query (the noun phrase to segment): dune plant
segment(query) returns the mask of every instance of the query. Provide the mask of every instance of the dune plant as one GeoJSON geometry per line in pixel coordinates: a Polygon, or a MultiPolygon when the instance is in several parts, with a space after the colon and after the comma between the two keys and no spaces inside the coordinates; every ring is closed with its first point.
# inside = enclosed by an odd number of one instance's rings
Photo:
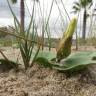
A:
{"type": "Polygon", "coordinates": [[[33,19],[34,14],[34,10],[35,2],[33,6],[31,19],[28,27],[26,30],[23,30],[23,35],[21,29],[21,25],[19,21],[13,11],[8,0],[7,0],[9,7],[14,19],[15,33],[16,35],[17,33],[17,37],[16,39],[17,39],[19,46],[21,54],[25,68],[25,69],[29,69],[27,68],[31,66],[30,65],[32,66],[34,60],[32,60],[31,58],[34,50],[37,52],[35,54],[34,57],[35,60],[36,54],[37,54],[39,49],[41,48],[37,46],[36,45],[36,41],[38,37],[37,30],[37,26],[36,26],[34,18],[33,19]],[[23,39],[19,38],[18,37],[19,36],[23,37],[23,39]],[[31,42],[32,41],[34,42],[31,42]]]}
{"type": "Polygon", "coordinates": [[[69,74],[72,75],[72,74],[81,72],[87,69],[89,67],[87,66],[94,65],[96,64],[96,52],[88,51],[90,52],[81,52],[73,53],[68,57],[66,59],[65,58],[63,62],[58,63],[54,61],[52,61],[55,57],[56,59],[56,54],[55,54],[52,52],[46,52],[42,51],[44,52],[40,52],[37,57],[36,62],[37,62],[46,68],[46,67],[49,68],[57,70],[61,72],[64,72],[69,74]]]}
{"type": "MultiPolygon", "coordinates": [[[[96,64],[96,62],[94,58],[96,57],[96,53],[94,52],[82,52],[71,54],[72,37],[74,33],[76,26],[77,21],[76,18],[72,19],[69,24],[67,29],[64,33],[61,39],[59,44],[58,45],[57,51],[56,53],[51,51],[41,51],[40,48],[42,46],[42,42],[38,42],[39,39],[37,38],[39,37],[38,34],[37,30],[38,28],[36,25],[34,17],[34,12],[35,2],[33,5],[32,14],[30,22],[28,27],[23,33],[25,34],[21,34],[21,28],[20,23],[13,11],[8,0],[7,0],[8,2],[9,7],[14,19],[15,32],[13,33],[7,32],[3,30],[0,30],[0,32],[3,32],[10,35],[15,36],[18,42],[18,43],[20,50],[24,65],[26,70],[29,68],[27,67],[32,67],[35,61],[42,65],[46,67],[51,67],[49,68],[54,69],[65,72],[67,71],[71,71],[72,72],[80,70],[86,67],[91,64],[96,64]],[[61,62],[61,60],[64,60],[64,62],[61,62]]],[[[53,3],[52,1],[52,3],[49,14],[48,19],[45,25],[44,32],[47,32],[48,37],[49,45],[51,45],[50,37],[50,33],[48,29],[49,25],[49,21],[52,9],[53,3]]],[[[8,61],[5,56],[4,56],[6,61],[8,61]]],[[[51,47],[52,46],[49,46],[49,50],[51,47]]],[[[1,54],[3,55],[5,54],[1,54]]]]}
{"type": "MultiPolygon", "coordinates": [[[[37,28],[38,30],[38,27],[35,22],[34,14],[35,6],[35,0],[32,2],[34,3],[33,6],[32,13],[32,17],[30,13],[30,20],[31,18],[28,28],[26,30],[22,30],[24,31],[22,35],[21,26],[21,22],[19,22],[18,18],[17,18],[12,9],[8,0],[7,0],[9,7],[14,19],[15,32],[14,34],[12,33],[4,32],[6,33],[16,37],[18,42],[21,54],[25,68],[26,69],[31,66],[33,65],[37,55],[38,54],[40,49],[42,48],[40,47],[45,45],[43,44],[42,46],[42,42],[38,42],[40,38],[38,35],[37,28]]],[[[53,5],[54,0],[52,2],[52,3],[48,17],[46,20],[44,30],[44,34],[46,31],[46,33],[48,37],[49,49],[50,51],[51,45],[50,37],[49,26],[48,28],[49,24],[49,21],[53,5]]]]}
{"type": "Polygon", "coordinates": [[[93,51],[87,52],[82,52],[72,53],[71,55],[71,48],[72,36],[74,32],[74,30],[76,26],[76,19],[72,19],[72,21],[70,21],[70,23],[66,31],[63,36],[65,38],[61,38],[60,44],[61,47],[59,48],[63,48],[62,50],[60,49],[61,50],[60,53],[61,54],[59,60],[63,60],[62,59],[64,60],[61,62],[56,62],[55,59],[56,57],[58,60],[57,53],[45,51],[39,52],[35,60],[35,62],[37,62],[44,66],[44,67],[48,67],[52,69],[55,69],[59,71],[66,72],[70,72],[72,73],[80,71],[85,69],[85,67],[86,69],[88,65],[96,64],[96,60],[94,59],[96,56],[96,52],[91,52],[93,51]],[[61,44],[62,44],[64,45],[61,46],[61,44]],[[64,43],[61,43],[62,42],[64,43]]]}

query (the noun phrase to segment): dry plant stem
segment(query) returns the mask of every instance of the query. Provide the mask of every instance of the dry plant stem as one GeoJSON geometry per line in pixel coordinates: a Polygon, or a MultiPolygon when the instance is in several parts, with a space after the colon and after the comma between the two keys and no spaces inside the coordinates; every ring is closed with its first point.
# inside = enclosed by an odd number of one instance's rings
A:
{"type": "MultiPolygon", "coordinates": [[[[11,33],[7,31],[1,30],[0,28],[0,32],[2,32],[10,35],[16,37],[20,39],[26,40],[30,42],[36,43],[37,45],[38,42],[27,39],[21,36],[19,36],[16,34],[11,33]]],[[[40,45],[41,45],[41,44],[40,43],[40,45]]]]}
{"type": "MultiPolygon", "coordinates": [[[[6,61],[14,67],[9,60],[1,50],[0,51],[1,55],[3,56],[6,61]]],[[[17,71],[17,66],[15,67],[16,69],[17,71]]]]}
{"type": "Polygon", "coordinates": [[[6,62],[7,60],[7,64],[11,64],[11,65],[15,70],[16,72],[18,69],[18,65],[22,65],[20,63],[16,62],[16,63],[14,61],[10,61],[0,49],[1,56],[2,55],[4,58],[6,62]],[[11,63],[14,63],[17,65],[15,66],[11,63]]]}
{"type": "MultiPolygon", "coordinates": [[[[0,28],[0,32],[2,32],[9,35],[16,37],[20,39],[22,39],[31,43],[32,42],[39,45],[40,47],[41,45],[41,43],[39,42],[27,39],[21,36],[19,36],[16,34],[11,33],[7,31],[1,30],[0,28]]],[[[44,46],[47,46],[45,43],[44,46]]]]}
{"type": "Polygon", "coordinates": [[[5,60],[10,61],[8,59],[2,51],[0,50],[1,55],[3,56],[5,60]]]}

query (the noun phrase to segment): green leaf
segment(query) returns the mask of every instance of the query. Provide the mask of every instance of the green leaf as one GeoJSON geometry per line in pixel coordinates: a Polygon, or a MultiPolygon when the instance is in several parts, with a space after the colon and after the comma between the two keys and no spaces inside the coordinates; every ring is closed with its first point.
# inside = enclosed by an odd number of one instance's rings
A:
{"type": "Polygon", "coordinates": [[[40,51],[37,57],[37,58],[41,58],[41,57],[48,60],[49,61],[50,61],[54,58],[56,58],[56,54],[50,51],[40,51]]]}
{"type": "Polygon", "coordinates": [[[92,64],[96,64],[96,60],[93,60],[94,57],[96,57],[96,52],[79,52],[71,54],[68,58],[65,59],[63,64],[60,64],[62,65],[58,67],[54,67],[55,69],[63,71],[76,71],[77,69],[77,71],[82,69],[83,68],[87,67],[87,66],[92,64]]]}
{"type": "Polygon", "coordinates": [[[38,61],[38,62],[46,67],[46,66],[49,67],[50,67],[57,70],[65,72],[72,72],[79,71],[83,69],[87,68],[88,65],[96,64],[96,60],[92,60],[95,58],[96,58],[96,52],[81,52],[73,53],[68,57],[66,59],[65,58],[63,63],[57,63],[54,61],[51,60],[55,58],[56,58],[56,54],[51,52],[48,52],[40,51],[37,57],[36,61],[38,61]]]}
{"type": "MultiPolygon", "coordinates": [[[[44,66],[44,67],[48,67],[52,68],[52,65],[51,60],[56,58],[56,54],[50,51],[39,51],[39,52],[35,60],[35,62],[37,62],[44,66]]],[[[34,54],[35,54],[35,53],[34,52],[34,54]]],[[[33,57],[34,59],[34,56],[33,57]]]]}

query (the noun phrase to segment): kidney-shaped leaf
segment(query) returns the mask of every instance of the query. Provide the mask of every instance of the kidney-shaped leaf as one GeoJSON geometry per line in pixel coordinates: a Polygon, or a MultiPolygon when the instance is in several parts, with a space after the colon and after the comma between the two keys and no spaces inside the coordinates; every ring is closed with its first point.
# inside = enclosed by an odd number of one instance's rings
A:
{"type": "Polygon", "coordinates": [[[52,69],[52,65],[50,61],[51,61],[51,60],[56,58],[56,54],[50,51],[39,51],[39,52],[35,60],[35,61],[40,63],[41,64],[46,67],[51,67],[52,69]]]}
{"type": "Polygon", "coordinates": [[[49,61],[50,61],[54,58],[56,58],[56,54],[51,51],[40,51],[38,55],[37,54],[37,58],[41,58],[41,57],[48,60],[49,61]]]}
{"type": "Polygon", "coordinates": [[[77,71],[82,69],[88,66],[88,65],[95,64],[96,64],[96,59],[95,61],[96,53],[96,52],[81,52],[73,53],[68,57],[65,59],[64,60],[62,63],[57,63],[54,61],[50,61],[55,58],[56,58],[56,54],[52,53],[54,52],[48,52],[43,51],[39,52],[39,53],[36,59],[36,61],[37,61],[43,65],[46,66],[47,64],[47,67],[52,67],[50,68],[56,69],[60,71],[65,71],[63,72],[68,71],[76,71],[77,69],[77,71]]]}
{"type": "Polygon", "coordinates": [[[58,70],[65,71],[69,71],[67,70],[71,71],[70,70],[76,71],[74,70],[79,70],[86,67],[87,65],[96,64],[96,60],[94,59],[96,56],[96,52],[79,52],[71,54],[68,58],[66,58],[62,64],[60,65],[62,66],[54,67],[54,68],[58,70]]]}

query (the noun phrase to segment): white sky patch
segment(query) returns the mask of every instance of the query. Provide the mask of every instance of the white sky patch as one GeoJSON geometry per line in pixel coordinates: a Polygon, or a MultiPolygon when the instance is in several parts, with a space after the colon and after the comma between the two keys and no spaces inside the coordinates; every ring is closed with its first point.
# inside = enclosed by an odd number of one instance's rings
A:
{"type": "MultiPolygon", "coordinates": [[[[49,12],[50,12],[50,8],[53,0],[46,0],[46,1],[44,0],[40,0],[41,9],[43,14],[45,17],[48,16],[49,12]]],[[[57,6],[55,2],[55,0],[54,1],[54,3],[52,8],[52,12],[51,16],[54,18],[58,16],[60,14],[57,6]]],[[[69,0],[69,2],[68,4],[68,0],[64,0],[64,4],[66,8],[66,9],[70,15],[70,13],[72,8],[71,9],[72,5],[71,7],[70,4],[71,6],[74,0],[69,0]],[[66,3],[66,1],[67,1],[67,2],[66,3]],[[70,1],[71,1],[71,2],[70,3],[70,1]]],[[[61,11],[64,12],[64,16],[66,13],[63,11],[65,11],[60,1],[61,0],[57,0],[58,5],[61,11]]],[[[32,4],[33,2],[29,0],[30,1],[26,1],[28,7],[31,13],[32,8],[32,4]]],[[[38,2],[36,5],[37,9],[36,7],[37,14],[38,12],[38,2]]],[[[39,9],[39,11],[40,11],[40,10],[39,9]]]]}
{"type": "Polygon", "coordinates": [[[13,19],[11,18],[0,18],[0,26],[4,26],[13,25],[14,23],[13,24],[13,19]]]}
{"type": "MultiPolygon", "coordinates": [[[[59,6],[61,12],[64,19],[66,20],[67,15],[62,5],[61,0],[56,0],[58,4],[59,5],[57,7],[56,3],[55,3],[54,3],[51,14],[51,21],[55,20],[59,17],[57,16],[61,14],[60,13],[58,9],[58,7],[59,6]]],[[[41,9],[43,16],[46,17],[49,15],[51,5],[53,0],[38,0],[40,1],[41,9]]],[[[11,16],[10,11],[8,7],[7,9],[8,5],[6,1],[7,0],[0,0],[0,4],[1,2],[0,6],[2,7],[0,11],[1,12],[0,17],[3,18],[1,17],[5,18],[3,17],[8,18],[6,17],[11,18],[12,18],[12,14],[11,16]],[[2,8],[4,9],[6,10],[2,10],[2,8]]],[[[78,1],[76,0],[62,0],[67,11],[71,19],[74,15],[75,14],[71,14],[73,3],[74,1],[78,1]]],[[[13,5],[11,3],[12,9],[13,7],[14,11],[17,15],[18,17],[20,14],[20,0],[18,0],[18,3],[13,5]]],[[[28,10],[29,8],[30,13],[32,13],[33,0],[25,0],[27,4],[28,10]]],[[[37,19],[39,16],[39,19],[41,15],[40,12],[40,8],[39,10],[40,7],[38,3],[36,3],[36,10],[35,10],[37,15],[36,16],[37,19]]],[[[26,13],[26,17],[29,16],[28,11],[26,13]]],[[[94,0],[94,5],[96,1],[94,0]]],[[[53,1],[55,2],[55,0],[53,1]]],[[[9,23],[10,25],[10,22],[9,23]]]]}

